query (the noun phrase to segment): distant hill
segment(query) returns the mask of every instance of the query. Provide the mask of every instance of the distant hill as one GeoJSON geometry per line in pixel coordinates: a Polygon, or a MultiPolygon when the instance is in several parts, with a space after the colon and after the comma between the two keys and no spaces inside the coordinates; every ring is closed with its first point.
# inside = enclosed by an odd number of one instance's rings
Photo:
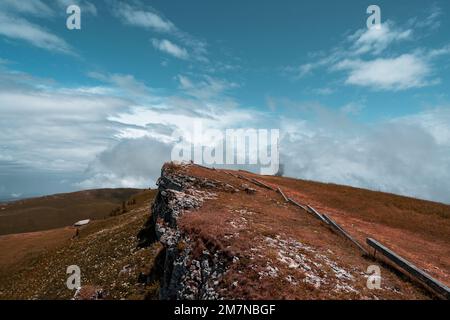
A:
{"type": "Polygon", "coordinates": [[[101,219],[109,216],[111,212],[132,196],[142,191],[141,189],[135,189],[124,188],[120,189],[101,189],[59,194],[17,201],[8,203],[0,203],[0,235],[47,230],[71,225],[75,222],[84,219],[101,219]]]}
{"type": "Polygon", "coordinates": [[[156,190],[146,190],[131,196],[130,203],[126,208],[126,212],[104,219],[94,220],[90,224],[79,229],[79,235],[75,237],[76,227],[64,227],[50,230],[0,236],[0,300],[9,299],[71,299],[76,292],[65,287],[67,277],[66,270],[68,265],[77,264],[82,270],[82,284],[85,289],[90,287],[88,283],[107,289],[109,299],[141,299],[147,295],[155,296],[154,292],[157,287],[142,288],[137,285],[139,273],[148,269],[148,264],[152,263],[158,250],[157,246],[143,250],[137,250],[137,239],[136,235],[148,217],[150,204],[156,194],[156,190]]]}

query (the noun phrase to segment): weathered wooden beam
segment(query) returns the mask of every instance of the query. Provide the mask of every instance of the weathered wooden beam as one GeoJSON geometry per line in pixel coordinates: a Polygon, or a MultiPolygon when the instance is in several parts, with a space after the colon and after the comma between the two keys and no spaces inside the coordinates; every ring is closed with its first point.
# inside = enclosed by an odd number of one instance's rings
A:
{"type": "Polygon", "coordinates": [[[355,245],[366,255],[368,255],[368,251],[357,241],[349,234],[338,224],[335,221],[325,214],[322,214],[322,216],[333,229],[339,234],[340,234],[350,241],[355,245]]]}
{"type": "Polygon", "coordinates": [[[228,172],[229,174],[235,178],[239,178],[237,175],[231,172],[228,172]]]}
{"type": "Polygon", "coordinates": [[[326,224],[328,224],[328,223],[319,212],[312,207],[308,205],[307,206],[307,211],[314,215],[317,218],[326,224]]]}
{"type": "Polygon", "coordinates": [[[432,277],[428,274],[411,263],[398,255],[372,238],[367,238],[367,244],[383,254],[386,258],[405,271],[409,274],[409,276],[420,281],[440,296],[450,301],[450,291],[449,287],[448,287],[432,277]]]}
{"type": "Polygon", "coordinates": [[[289,201],[288,197],[284,194],[280,187],[277,187],[277,191],[281,194],[286,202],[290,202],[289,201]]]}
{"type": "Polygon", "coordinates": [[[238,175],[240,174],[236,175],[238,176],[238,178],[245,180],[249,182],[254,183],[253,181],[246,177],[242,175],[238,175]]]}
{"type": "Polygon", "coordinates": [[[273,191],[277,191],[275,189],[268,185],[256,179],[252,178],[251,179],[252,181],[257,184],[263,187],[273,191]]]}
{"type": "Polygon", "coordinates": [[[269,189],[275,191],[273,188],[257,180],[252,178],[248,178],[242,175],[238,175],[238,177],[247,181],[260,187],[269,189]]]}
{"type": "Polygon", "coordinates": [[[297,202],[291,198],[288,198],[288,201],[292,203],[297,206],[306,211],[308,211],[308,209],[304,206],[297,202]]]}

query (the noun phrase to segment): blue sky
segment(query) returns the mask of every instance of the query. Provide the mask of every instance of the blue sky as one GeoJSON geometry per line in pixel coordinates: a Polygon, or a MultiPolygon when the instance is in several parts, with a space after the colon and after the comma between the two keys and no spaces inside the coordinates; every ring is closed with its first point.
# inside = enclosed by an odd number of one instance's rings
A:
{"type": "Polygon", "coordinates": [[[62,192],[86,188],[154,185],[162,162],[170,159],[171,133],[177,129],[188,130],[187,123],[201,118],[206,126],[220,129],[233,128],[279,128],[281,132],[281,156],[288,176],[352,185],[439,201],[450,202],[450,57],[450,3],[446,1],[281,1],[128,1],[110,0],[88,1],[0,0],[0,198],[62,192]],[[66,6],[76,3],[81,7],[82,30],[66,29],[66,6]],[[367,6],[377,4],[381,9],[382,28],[375,30],[366,28],[367,6]]]}

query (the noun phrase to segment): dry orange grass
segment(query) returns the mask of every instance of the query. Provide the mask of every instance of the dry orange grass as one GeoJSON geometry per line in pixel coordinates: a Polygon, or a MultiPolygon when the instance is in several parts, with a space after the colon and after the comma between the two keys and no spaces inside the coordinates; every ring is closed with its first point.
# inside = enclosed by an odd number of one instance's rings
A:
{"type": "MultiPolygon", "coordinates": [[[[231,260],[235,256],[240,259],[231,264],[231,270],[220,284],[222,288],[226,288],[230,298],[237,297],[252,299],[371,299],[375,298],[388,299],[423,299],[428,297],[422,289],[400,277],[388,268],[382,268],[384,290],[376,292],[367,289],[364,273],[369,265],[374,263],[362,257],[357,249],[348,242],[331,231],[317,220],[302,210],[285,202],[280,194],[251,184],[257,190],[256,194],[250,195],[244,192],[232,193],[218,190],[216,200],[207,200],[200,209],[184,214],[180,220],[180,226],[195,242],[199,252],[205,249],[220,248],[231,260]],[[314,248],[315,252],[299,251],[306,259],[315,259],[317,254],[328,256],[344,269],[349,270],[356,276],[352,285],[356,292],[349,290],[336,290],[340,285],[339,279],[333,279],[333,271],[325,263],[318,272],[328,280],[320,286],[319,290],[310,283],[304,281],[307,275],[298,268],[292,268],[280,262],[279,256],[280,250],[266,245],[267,238],[276,240],[278,236],[280,240],[289,239],[314,248]],[[277,277],[260,277],[269,268],[277,268],[277,277]],[[297,280],[293,286],[287,279],[291,276],[297,280]]],[[[338,201],[340,191],[343,204],[347,196],[335,186],[327,192],[334,193],[334,199],[313,197],[320,194],[322,185],[290,179],[261,177],[240,172],[240,173],[280,186],[299,201],[307,200],[315,205],[320,204],[322,199],[328,199],[327,206],[332,206],[331,201],[338,201]],[[311,183],[313,189],[306,191],[311,183]]],[[[195,166],[191,166],[185,169],[189,175],[221,181],[239,187],[249,182],[227,175],[223,170],[210,170],[195,166]]],[[[370,212],[366,210],[366,216],[370,217],[370,212]]],[[[357,192],[364,193],[364,189],[357,192]]]]}
{"type": "Polygon", "coordinates": [[[332,184],[328,184],[287,178],[255,175],[246,172],[248,177],[255,177],[274,186],[280,186],[287,195],[300,202],[311,205],[320,211],[328,214],[345,228],[352,235],[364,244],[367,236],[377,239],[439,280],[450,286],[450,205],[357,188],[332,184]]]}

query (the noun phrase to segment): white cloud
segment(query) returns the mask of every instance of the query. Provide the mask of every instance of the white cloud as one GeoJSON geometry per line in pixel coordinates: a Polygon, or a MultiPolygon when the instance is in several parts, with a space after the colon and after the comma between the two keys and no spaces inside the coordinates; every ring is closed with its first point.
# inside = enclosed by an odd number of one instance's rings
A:
{"type": "Polygon", "coordinates": [[[137,80],[134,76],[127,74],[106,74],[98,72],[89,72],[88,76],[92,78],[114,86],[116,90],[119,89],[125,94],[130,94],[142,97],[142,96],[147,97],[151,94],[151,88],[147,86],[144,82],[137,80]]]}
{"type": "Polygon", "coordinates": [[[333,94],[335,91],[335,89],[327,87],[325,87],[321,88],[314,89],[311,91],[315,94],[324,96],[333,94]]]}
{"type": "Polygon", "coordinates": [[[40,0],[28,1],[6,0],[2,0],[0,3],[0,9],[4,12],[14,12],[24,14],[30,14],[36,16],[52,16],[54,13],[52,9],[46,4],[40,0]]]}
{"type": "MultiPolygon", "coordinates": [[[[129,88],[142,82],[129,75],[97,75],[108,87],[86,87],[66,88],[24,75],[2,73],[0,77],[0,141],[1,159],[9,163],[1,168],[6,174],[10,164],[15,164],[39,171],[46,170],[46,174],[76,172],[77,188],[152,186],[160,173],[161,164],[169,159],[173,138],[171,134],[176,128],[183,133],[192,133],[191,124],[201,118],[205,129],[250,128],[280,128],[282,158],[287,174],[294,177],[349,185],[448,202],[450,185],[450,109],[445,107],[430,109],[415,115],[369,125],[354,124],[345,113],[357,112],[362,103],[349,103],[337,112],[320,105],[291,106],[292,114],[280,112],[281,117],[242,108],[228,108],[226,92],[233,85],[223,80],[205,77],[195,81],[192,77],[179,76],[180,88],[190,96],[157,96],[156,101],[137,104],[129,88]],[[315,117],[310,117],[303,112],[315,112],[315,117]],[[37,83],[46,85],[37,87],[37,83]]],[[[208,145],[208,136],[203,142],[208,145]]]]}
{"type": "Polygon", "coordinates": [[[350,102],[343,106],[340,110],[345,113],[351,115],[358,115],[365,107],[365,105],[360,102],[350,102]]]}
{"type": "Polygon", "coordinates": [[[421,87],[429,84],[428,79],[431,69],[425,58],[412,54],[405,54],[395,58],[381,58],[367,61],[359,60],[345,60],[340,62],[334,66],[334,70],[343,70],[349,72],[346,81],[347,84],[368,87],[378,90],[402,90],[417,87],[421,87]]]}
{"type": "Polygon", "coordinates": [[[110,148],[100,153],[90,165],[87,171],[89,177],[78,184],[79,187],[84,188],[115,187],[139,187],[143,188],[154,187],[157,179],[159,177],[161,168],[164,163],[170,159],[171,145],[148,137],[133,139],[124,139],[110,148]]]}
{"type": "Polygon", "coordinates": [[[62,11],[65,15],[65,10],[68,6],[73,5],[77,5],[80,7],[82,14],[83,14],[87,13],[97,17],[97,10],[96,6],[92,3],[88,1],[82,0],[59,0],[55,1],[57,2],[60,8],[65,9],[62,11]]]}
{"type": "Polygon", "coordinates": [[[116,2],[114,11],[117,16],[125,23],[133,26],[146,28],[154,31],[168,33],[176,32],[177,30],[174,24],[170,21],[164,18],[153,10],[149,9],[144,10],[137,7],[128,4],[123,2],[116,2]]]}
{"type": "Polygon", "coordinates": [[[57,52],[74,55],[73,49],[65,42],[65,40],[39,26],[29,22],[22,18],[7,15],[3,13],[0,13],[0,34],[9,38],[21,40],[29,43],[37,47],[45,49],[53,52],[57,52]]]}
{"type": "Polygon", "coordinates": [[[366,54],[379,55],[390,46],[396,43],[412,39],[412,29],[403,30],[395,27],[392,22],[387,21],[378,28],[369,28],[360,29],[346,38],[342,43],[332,49],[327,53],[311,54],[318,60],[303,64],[297,67],[289,67],[285,68],[286,71],[294,74],[295,78],[302,78],[313,73],[314,70],[334,64],[345,59],[356,59],[366,54]]]}
{"type": "Polygon", "coordinates": [[[308,62],[296,67],[291,66],[285,69],[297,78],[301,78],[311,74],[318,69],[327,69],[327,71],[346,71],[345,84],[366,87],[377,90],[390,90],[395,91],[434,85],[440,83],[440,79],[436,77],[438,59],[445,55],[450,54],[450,50],[448,45],[438,48],[426,48],[420,47],[413,49],[404,50],[405,46],[398,46],[409,40],[412,45],[414,40],[426,36],[426,29],[434,29],[440,26],[439,18],[442,14],[442,10],[438,6],[433,6],[428,16],[423,19],[415,18],[410,20],[405,27],[399,27],[389,20],[381,24],[379,28],[364,28],[357,31],[348,36],[337,45],[328,50],[310,54],[315,60],[308,62]]]}
{"type": "Polygon", "coordinates": [[[155,32],[171,35],[182,43],[183,47],[172,42],[166,39],[160,40],[156,39],[152,39],[153,46],[159,50],[181,59],[187,59],[188,57],[200,62],[208,62],[207,53],[207,44],[205,41],[198,39],[179,29],[176,25],[149,6],[138,4],[132,5],[119,1],[114,1],[114,6],[113,13],[125,24],[146,29],[155,32]],[[189,48],[190,54],[186,48],[189,48]]]}
{"type": "Polygon", "coordinates": [[[56,10],[41,0],[24,0],[20,1],[14,0],[2,0],[0,3],[0,9],[5,13],[7,12],[11,14],[30,15],[45,18],[53,17],[58,14],[59,15],[66,15],[66,11],[65,9],[69,6],[74,4],[80,6],[82,13],[87,13],[93,15],[97,15],[97,10],[96,6],[92,3],[88,1],[84,0],[59,0],[51,1],[57,5],[56,10]]]}
{"type": "Polygon", "coordinates": [[[425,28],[430,30],[433,31],[439,28],[441,25],[440,17],[443,15],[443,10],[435,4],[434,3],[428,12],[428,15],[424,18],[415,17],[415,18],[410,20],[411,25],[421,28],[425,28]]]}
{"type": "MultiPolygon", "coordinates": [[[[249,113],[244,110],[225,110],[217,105],[209,112],[204,112],[200,117],[194,112],[184,115],[171,108],[153,110],[143,107],[120,114],[115,121],[144,129],[156,125],[160,126],[158,132],[164,139],[154,134],[125,139],[118,144],[106,150],[90,167],[88,180],[83,182],[82,186],[105,186],[109,184],[122,186],[131,181],[135,181],[140,186],[147,186],[159,176],[160,165],[170,158],[171,130],[167,131],[163,128],[176,128],[186,134],[192,132],[191,125],[195,119],[201,119],[205,130],[211,128],[221,130],[240,127],[265,128],[279,127],[281,131],[281,152],[287,175],[298,178],[349,185],[450,203],[450,198],[447,191],[450,187],[450,107],[445,107],[430,109],[411,116],[398,118],[369,125],[356,124],[347,117],[345,109],[357,109],[362,106],[358,103],[350,103],[337,112],[320,105],[311,105],[295,108],[295,116],[271,117],[258,113],[249,113]],[[314,120],[304,120],[305,114],[298,110],[315,113],[314,120]],[[131,153],[134,157],[128,165],[127,160],[131,153]]],[[[207,145],[211,142],[205,136],[202,144],[207,145]]],[[[196,105],[196,109],[201,109],[203,105],[196,105]]]]}
{"type": "Polygon", "coordinates": [[[427,57],[430,58],[430,59],[439,57],[445,55],[450,55],[450,45],[448,45],[441,48],[435,49],[430,50],[427,54],[427,57]]]}
{"type": "Polygon", "coordinates": [[[450,197],[447,191],[450,187],[450,109],[448,106],[424,111],[411,116],[403,117],[370,125],[357,124],[342,118],[342,114],[337,113],[332,118],[332,113],[328,112],[325,117],[319,115],[315,121],[300,122],[295,118],[284,118],[281,125],[283,134],[281,142],[282,161],[285,165],[287,175],[310,180],[335,183],[389,192],[426,199],[450,203],[450,197]],[[334,122],[334,127],[330,126],[330,122],[334,122]]]}
{"type": "MultiPolygon", "coordinates": [[[[108,86],[77,87],[67,88],[46,79],[37,79],[29,75],[6,70],[0,76],[0,148],[1,160],[8,163],[0,163],[1,169],[12,180],[4,182],[9,186],[15,183],[12,179],[18,175],[10,169],[21,166],[29,169],[29,172],[39,172],[44,176],[70,173],[71,181],[79,178],[77,187],[128,186],[151,186],[158,177],[162,163],[170,159],[171,144],[173,140],[171,134],[176,128],[186,133],[192,130],[190,126],[197,119],[204,119],[205,128],[231,127],[251,123],[256,115],[229,107],[229,98],[221,99],[226,86],[217,79],[209,79],[200,85],[209,90],[208,98],[177,96],[152,95],[153,90],[131,75],[90,73],[90,76],[103,82],[108,86]]],[[[190,79],[191,89],[196,88],[197,84],[190,79]]]]}
{"type": "Polygon", "coordinates": [[[161,51],[180,59],[188,59],[189,55],[186,49],[179,46],[166,39],[158,40],[160,39],[152,39],[152,43],[153,47],[161,51]]]}
{"type": "Polygon", "coordinates": [[[194,81],[190,78],[184,75],[178,75],[177,78],[179,82],[181,88],[184,92],[193,97],[200,99],[210,99],[219,96],[223,99],[222,93],[223,94],[232,89],[238,87],[238,84],[224,80],[215,78],[209,76],[205,76],[201,79],[194,81]]]}
{"type": "Polygon", "coordinates": [[[98,95],[98,87],[91,90],[84,88],[57,88],[49,86],[37,86],[41,81],[20,75],[3,73],[0,79],[0,139],[0,144],[3,148],[2,153],[15,163],[39,170],[46,170],[50,172],[64,170],[70,172],[74,170],[83,170],[95,155],[105,149],[111,142],[111,138],[119,128],[105,119],[109,116],[121,112],[129,106],[129,101],[112,96],[98,95]]]}
{"type": "Polygon", "coordinates": [[[348,37],[349,42],[352,43],[351,54],[358,55],[369,53],[377,55],[386,49],[390,45],[394,43],[412,39],[412,29],[402,30],[395,28],[392,22],[386,21],[388,22],[383,23],[377,28],[369,28],[361,29],[352,35],[348,37]]]}

